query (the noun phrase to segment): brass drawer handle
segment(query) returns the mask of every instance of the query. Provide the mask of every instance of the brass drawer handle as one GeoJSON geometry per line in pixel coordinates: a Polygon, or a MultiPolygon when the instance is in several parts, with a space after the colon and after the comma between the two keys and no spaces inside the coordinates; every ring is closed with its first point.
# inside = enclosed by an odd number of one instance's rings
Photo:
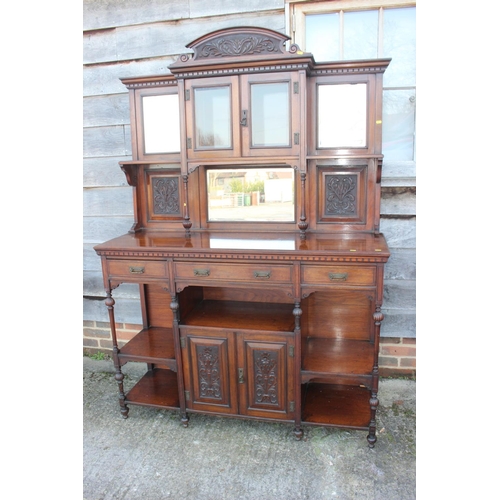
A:
{"type": "Polygon", "coordinates": [[[346,281],[348,274],[349,273],[328,273],[328,276],[331,281],[346,281]]]}
{"type": "Polygon", "coordinates": [[[271,276],[271,271],[255,271],[254,273],[254,277],[257,278],[269,279],[271,276]]]}
{"type": "Polygon", "coordinates": [[[194,276],[209,276],[210,274],[210,270],[208,269],[195,269],[193,270],[194,276]]]}
{"type": "Polygon", "coordinates": [[[135,274],[143,274],[145,270],[145,268],[143,267],[136,267],[130,266],[129,268],[129,272],[135,274]]]}

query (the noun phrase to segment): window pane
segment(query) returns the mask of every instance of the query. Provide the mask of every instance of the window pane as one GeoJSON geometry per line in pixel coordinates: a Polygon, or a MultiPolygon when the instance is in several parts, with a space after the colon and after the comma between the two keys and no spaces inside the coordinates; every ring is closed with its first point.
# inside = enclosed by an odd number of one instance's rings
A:
{"type": "Polygon", "coordinates": [[[195,88],[195,111],[196,133],[196,148],[231,148],[230,86],[225,87],[201,88],[195,88]]]}
{"type": "Polygon", "coordinates": [[[361,147],[366,147],[366,123],[367,93],[366,84],[341,84],[337,85],[318,85],[318,148],[361,147]]]}
{"type": "Polygon", "coordinates": [[[343,59],[366,59],[377,58],[378,32],[378,10],[370,10],[372,11],[346,12],[344,15],[344,51],[343,59]]]}
{"type": "Polygon", "coordinates": [[[384,160],[395,160],[410,161],[414,159],[414,138],[415,116],[415,89],[411,90],[390,90],[384,91],[383,98],[383,138],[382,151],[384,155],[384,160]]]}
{"type": "Polygon", "coordinates": [[[391,57],[392,61],[384,75],[384,87],[407,86],[414,86],[416,83],[416,8],[402,8],[400,9],[384,9],[384,18],[383,57],[391,57]]]}
{"type": "Polygon", "coordinates": [[[147,154],[180,152],[180,146],[179,104],[177,94],[171,94],[167,95],[145,96],[142,100],[143,121],[144,133],[144,152],[147,154]]]}
{"type": "Polygon", "coordinates": [[[257,84],[252,84],[251,89],[251,114],[252,136],[252,146],[290,146],[290,140],[289,99],[289,86],[287,82],[281,83],[257,84]]]}
{"type": "Polygon", "coordinates": [[[305,16],[306,44],[305,50],[314,54],[315,61],[331,61],[340,59],[339,32],[339,13],[333,14],[318,14],[305,16]]]}

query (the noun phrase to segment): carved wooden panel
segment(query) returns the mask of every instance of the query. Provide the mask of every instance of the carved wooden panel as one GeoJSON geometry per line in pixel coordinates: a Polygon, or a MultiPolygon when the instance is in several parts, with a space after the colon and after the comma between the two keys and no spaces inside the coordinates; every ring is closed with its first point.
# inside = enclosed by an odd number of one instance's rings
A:
{"type": "Polygon", "coordinates": [[[318,169],[318,194],[317,198],[318,202],[318,221],[322,222],[357,223],[366,223],[367,193],[367,165],[351,167],[322,167],[318,169]]]}
{"type": "Polygon", "coordinates": [[[284,41],[289,40],[288,36],[268,29],[253,27],[245,27],[243,28],[235,28],[217,31],[203,36],[187,45],[187,47],[193,49],[194,53],[193,60],[240,56],[274,54],[284,54],[284,41]]]}
{"type": "Polygon", "coordinates": [[[163,171],[147,170],[146,175],[148,215],[148,220],[155,220],[162,221],[182,218],[182,185],[180,173],[176,172],[167,172],[163,171]]]}
{"type": "Polygon", "coordinates": [[[232,409],[231,406],[237,402],[231,396],[231,392],[229,375],[230,357],[232,357],[232,337],[216,336],[212,337],[206,330],[207,336],[195,336],[188,335],[186,339],[187,345],[184,349],[187,355],[185,361],[189,368],[189,373],[187,387],[187,406],[195,409],[231,413],[235,412],[237,408],[232,409]]]}
{"type": "Polygon", "coordinates": [[[239,364],[243,366],[246,380],[244,385],[240,385],[240,413],[257,416],[265,416],[269,418],[286,418],[290,408],[290,400],[288,392],[293,386],[288,377],[293,371],[292,367],[288,367],[289,347],[286,336],[270,336],[268,341],[263,341],[259,338],[254,339],[249,335],[245,338],[241,337],[238,339],[239,347],[238,353],[239,357],[239,364]]]}

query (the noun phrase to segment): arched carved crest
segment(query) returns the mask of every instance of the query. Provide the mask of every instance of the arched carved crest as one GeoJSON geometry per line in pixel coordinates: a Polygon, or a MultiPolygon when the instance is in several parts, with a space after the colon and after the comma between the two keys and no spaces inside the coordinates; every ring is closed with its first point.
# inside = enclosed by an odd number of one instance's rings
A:
{"type": "Polygon", "coordinates": [[[286,41],[291,40],[287,35],[267,29],[255,27],[239,27],[220,30],[205,35],[195,40],[186,46],[194,51],[192,60],[199,60],[218,59],[226,57],[234,57],[254,55],[281,55],[285,54],[284,46],[286,41]]]}

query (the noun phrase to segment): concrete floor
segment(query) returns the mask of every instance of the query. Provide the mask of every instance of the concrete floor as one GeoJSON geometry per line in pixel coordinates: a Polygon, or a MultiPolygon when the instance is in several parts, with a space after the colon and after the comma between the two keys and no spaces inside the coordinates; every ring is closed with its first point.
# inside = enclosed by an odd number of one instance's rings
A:
{"type": "MultiPolygon", "coordinates": [[[[306,426],[303,441],[296,441],[290,424],[270,423],[192,414],[188,428],[183,428],[176,412],[130,405],[129,419],[123,419],[119,411],[117,386],[111,361],[96,361],[84,356],[83,369],[83,500],[189,499],[194,500],[319,500],[327,499],[358,500],[408,500],[416,498],[416,382],[409,380],[383,379],[380,384],[377,435],[378,439],[374,449],[367,447],[366,432],[306,426]]],[[[124,366],[126,390],[143,372],[143,366],[131,363],[124,366]]]]}

